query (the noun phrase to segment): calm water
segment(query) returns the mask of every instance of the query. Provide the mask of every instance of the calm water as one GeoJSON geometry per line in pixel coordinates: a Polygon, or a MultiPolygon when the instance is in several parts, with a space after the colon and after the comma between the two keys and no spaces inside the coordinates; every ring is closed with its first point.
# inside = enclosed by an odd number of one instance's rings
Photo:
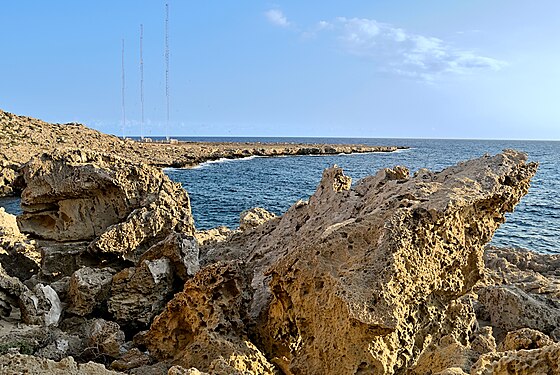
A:
{"type": "MultiPolygon", "coordinates": [[[[512,148],[526,152],[531,160],[540,162],[539,170],[533,181],[529,193],[516,208],[515,212],[507,215],[507,222],[496,232],[493,243],[501,245],[526,248],[544,252],[560,252],[560,242],[558,235],[560,224],[560,142],[522,141],[377,139],[325,139],[267,138],[259,140],[268,141],[315,142],[336,143],[361,143],[373,145],[401,145],[413,148],[393,153],[382,153],[326,156],[302,156],[271,158],[254,158],[206,163],[194,169],[166,169],[167,174],[174,180],[182,183],[190,195],[197,228],[204,229],[222,225],[233,227],[238,225],[239,213],[248,208],[259,206],[278,214],[285,212],[297,199],[307,199],[314,191],[321,177],[323,169],[336,164],[342,167],[354,182],[383,168],[401,165],[409,167],[412,172],[423,167],[435,170],[440,170],[463,160],[479,157],[486,153],[496,154],[507,148],[512,148]]],[[[231,138],[232,141],[254,141],[258,138],[231,138]]],[[[187,138],[191,140],[216,140],[211,138],[187,138]]]]}
{"type": "MultiPolygon", "coordinates": [[[[336,164],[342,167],[354,182],[383,168],[401,165],[409,167],[412,173],[423,166],[437,171],[461,161],[478,157],[486,153],[496,154],[507,147],[527,152],[530,160],[540,162],[539,170],[533,181],[529,193],[516,208],[515,212],[507,215],[507,222],[496,232],[493,242],[498,245],[526,248],[541,252],[560,253],[560,241],[558,237],[560,222],[560,142],[534,141],[427,140],[400,139],[270,138],[184,138],[184,140],[203,141],[275,141],[329,143],[360,143],[374,145],[393,145],[408,146],[412,149],[389,153],[319,156],[302,156],[267,158],[251,158],[206,163],[193,169],[166,169],[166,173],[174,180],[182,183],[190,195],[197,229],[205,229],[223,225],[234,227],[238,226],[239,214],[246,209],[259,206],[280,215],[299,199],[307,199],[314,191],[321,177],[323,169],[336,164]]],[[[0,199],[0,205],[12,212],[19,211],[18,200],[11,199],[0,199]]]]}

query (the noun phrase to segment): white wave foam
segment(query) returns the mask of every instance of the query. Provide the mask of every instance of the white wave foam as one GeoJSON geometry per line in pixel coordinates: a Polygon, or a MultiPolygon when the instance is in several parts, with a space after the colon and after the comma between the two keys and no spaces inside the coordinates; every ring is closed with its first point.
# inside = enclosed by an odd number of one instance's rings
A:
{"type": "Polygon", "coordinates": [[[318,157],[333,156],[346,156],[370,154],[398,153],[410,150],[411,148],[407,149],[399,149],[394,151],[388,152],[384,151],[362,152],[345,153],[333,154],[316,154],[300,155],[296,154],[290,155],[269,155],[265,156],[259,155],[253,155],[245,157],[239,158],[221,158],[214,160],[210,160],[202,163],[195,166],[182,168],[163,168],[164,172],[172,170],[191,169],[201,169],[213,164],[219,164],[238,161],[246,161],[258,158],[276,157],[281,158],[296,156],[318,157]]]}

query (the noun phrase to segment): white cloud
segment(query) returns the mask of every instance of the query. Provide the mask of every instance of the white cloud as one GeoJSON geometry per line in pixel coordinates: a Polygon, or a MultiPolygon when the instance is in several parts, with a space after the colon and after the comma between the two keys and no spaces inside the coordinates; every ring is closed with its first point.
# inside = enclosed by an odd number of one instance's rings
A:
{"type": "Polygon", "coordinates": [[[335,27],[334,26],[333,24],[324,20],[320,20],[322,21],[317,22],[312,28],[307,31],[302,32],[301,36],[306,39],[315,38],[318,34],[319,32],[324,31],[331,30],[335,27]]]}
{"type": "MultiPolygon", "coordinates": [[[[450,74],[463,75],[485,70],[497,71],[506,66],[507,62],[477,54],[473,51],[457,48],[438,38],[412,33],[400,28],[371,19],[338,17],[333,23],[325,22],[329,29],[335,31],[335,35],[347,52],[359,56],[365,57],[374,61],[380,70],[393,72],[402,75],[432,81],[441,76],[450,74]]],[[[326,30],[327,27],[320,28],[316,27],[315,32],[326,30]]]]}
{"type": "Polygon", "coordinates": [[[269,22],[270,22],[274,25],[282,27],[286,27],[290,26],[290,23],[286,17],[281,10],[275,9],[271,9],[266,12],[265,11],[265,15],[269,22]]]}
{"type": "Polygon", "coordinates": [[[318,22],[316,28],[318,30],[322,30],[332,28],[332,24],[326,21],[322,20],[318,22]]]}

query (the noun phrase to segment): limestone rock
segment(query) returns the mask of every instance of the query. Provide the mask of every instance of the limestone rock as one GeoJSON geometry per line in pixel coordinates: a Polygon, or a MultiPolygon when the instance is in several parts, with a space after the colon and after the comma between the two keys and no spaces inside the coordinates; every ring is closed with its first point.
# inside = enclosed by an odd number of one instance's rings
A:
{"type": "Polygon", "coordinates": [[[487,354],[480,357],[471,370],[471,375],[504,375],[513,374],[522,375],[545,374],[556,375],[560,374],[560,344],[553,344],[544,347],[532,350],[525,350],[502,352],[487,354]]]}
{"type": "Polygon", "coordinates": [[[17,166],[13,165],[6,165],[7,163],[0,163],[0,196],[8,196],[12,195],[16,193],[17,189],[14,185],[18,178],[17,166]]]}
{"type": "Polygon", "coordinates": [[[423,350],[415,365],[406,372],[410,374],[464,374],[469,373],[472,366],[479,358],[483,354],[496,352],[496,343],[493,336],[491,327],[484,327],[470,336],[471,342],[460,343],[455,337],[450,335],[442,337],[438,342],[433,343],[423,350]]]}
{"type": "Polygon", "coordinates": [[[12,352],[18,352],[24,354],[33,354],[52,343],[52,337],[57,335],[53,335],[50,327],[46,329],[44,326],[22,324],[18,312],[14,311],[9,317],[2,317],[0,320],[0,355],[12,352]]]}
{"type": "Polygon", "coordinates": [[[0,373],[7,375],[18,375],[22,374],[45,375],[111,375],[124,374],[118,372],[107,370],[103,365],[91,362],[83,364],[79,364],[71,357],[65,358],[59,362],[32,356],[20,354],[6,354],[0,356],[0,373]]]}
{"type": "Polygon", "coordinates": [[[82,316],[90,314],[94,309],[97,306],[109,297],[110,288],[113,276],[116,272],[112,268],[94,269],[85,267],[75,271],[70,280],[69,291],[68,290],[70,304],[69,311],[75,314],[82,316]]]}
{"type": "Polygon", "coordinates": [[[223,264],[217,263],[202,270],[185,283],[184,291],[179,293],[168,303],[164,312],[155,319],[150,329],[142,339],[143,343],[158,360],[172,360],[175,364],[187,367],[193,366],[202,371],[209,371],[219,359],[232,369],[249,374],[273,374],[273,367],[256,347],[248,339],[244,319],[247,319],[247,312],[250,297],[247,276],[243,269],[243,265],[237,262],[223,264]]]}
{"type": "Polygon", "coordinates": [[[20,231],[17,225],[16,216],[5,212],[4,208],[0,207],[0,263],[8,274],[17,278],[23,281],[28,279],[39,271],[40,254],[36,249],[33,241],[29,241],[20,231]]]}
{"type": "Polygon", "coordinates": [[[164,240],[154,245],[144,253],[140,259],[139,264],[146,260],[153,261],[164,257],[170,260],[173,267],[173,272],[183,280],[185,280],[195,275],[200,268],[199,261],[199,250],[198,243],[195,237],[177,233],[173,233],[164,240]]]}
{"type": "Polygon", "coordinates": [[[99,252],[120,254],[133,261],[137,261],[143,252],[156,243],[162,240],[174,231],[190,235],[194,234],[194,226],[187,198],[182,200],[181,197],[187,197],[186,192],[178,185],[173,185],[171,192],[162,193],[156,202],[133,211],[124,222],[114,225],[101,235],[99,239],[92,243],[92,249],[99,252]]]}
{"type": "Polygon", "coordinates": [[[84,343],[81,337],[58,330],[50,330],[48,333],[49,343],[33,353],[36,356],[43,358],[59,361],[67,357],[71,356],[75,358],[83,354],[84,350],[84,343]]]}
{"type": "Polygon", "coordinates": [[[42,155],[34,158],[23,168],[26,187],[22,194],[23,215],[17,218],[22,231],[40,238],[58,241],[74,241],[95,240],[91,247],[98,251],[125,255],[145,246],[144,250],[174,231],[192,234],[194,230],[188,195],[178,184],[173,183],[158,169],[141,164],[134,164],[120,158],[99,153],[74,150],[42,155]]]}
{"type": "Polygon", "coordinates": [[[484,259],[486,267],[485,271],[487,283],[492,284],[502,284],[513,285],[526,292],[550,299],[560,301],[560,254],[540,254],[535,252],[519,249],[514,249],[500,248],[493,246],[487,246],[484,255],[484,259]]]}
{"type": "Polygon", "coordinates": [[[62,311],[62,304],[56,292],[52,287],[48,285],[38,284],[33,290],[39,301],[48,301],[48,310],[45,310],[45,312],[41,322],[42,323],[47,326],[56,325],[59,323],[61,317],[62,311]]]}
{"type": "Polygon", "coordinates": [[[142,261],[138,267],[131,267],[123,270],[115,275],[112,282],[111,293],[108,303],[108,307],[109,311],[119,323],[126,324],[138,324],[141,326],[145,326],[149,325],[154,317],[161,312],[174,290],[173,285],[174,278],[172,264],[170,260],[166,258],[161,258],[153,261],[147,260],[142,261]]]}
{"type": "Polygon", "coordinates": [[[422,374],[441,373],[446,370],[453,368],[468,372],[479,356],[468,347],[453,339],[452,337],[446,336],[439,343],[428,348],[422,354],[419,358],[415,366],[408,373],[421,375],[422,374]]]}
{"type": "Polygon", "coordinates": [[[526,350],[541,348],[555,343],[549,337],[541,332],[528,328],[523,328],[515,331],[508,332],[504,340],[499,347],[499,351],[503,352],[508,351],[526,349],[526,350]]]}
{"type": "Polygon", "coordinates": [[[208,375],[208,373],[204,372],[200,372],[197,368],[192,368],[186,369],[180,366],[174,366],[169,369],[168,374],[169,375],[208,375]]]}
{"type": "Polygon", "coordinates": [[[41,257],[40,266],[40,276],[42,280],[55,281],[68,276],[72,276],[73,273],[83,267],[93,267],[98,265],[102,260],[98,257],[94,256],[88,252],[89,242],[66,242],[44,241],[37,241],[37,246],[40,250],[41,257]]]}
{"type": "Polygon", "coordinates": [[[528,188],[530,179],[536,171],[536,165],[525,163],[525,155],[510,151],[499,155],[468,161],[434,174],[431,179],[420,178],[402,179],[407,173],[382,171],[376,177],[363,179],[354,190],[347,191],[348,184],[341,183],[340,172],[335,169],[325,173],[320,187],[307,206],[291,217],[289,212],[283,219],[302,224],[299,230],[269,235],[266,241],[276,240],[289,249],[289,254],[269,269],[273,299],[268,310],[268,322],[264,329],[265,337],[275,337],[269,343],[269,352],[286,356],[293,372],[352,373],[358,371],[390,373],[412,365],[430,338],[451,334],[459,341],[465,340],[466,329],[456,327],[462,320],[447,320],[444,312],[446,307],[472,287],[482,272],[482,247],[504,219],[504,213],[511,210],[528,188]]]}
{"type": "Polygon", "coordinates": [[[125,342],[125,335],[118,324],[114,322],[103,320],[105,319],[95,319],[85,324],[85,334],[87,345],[95,351],[94,355],[104,355],[113,358],[118,358],[121,354],[121,348],[125,342]]]}
{"type": "Polygon", "coordinates": [[[133,348],[129,350],[118,359],[111,363],[111,368],[115,370],[122,371],[126,371],[143,366],[149,365],[151,361],[150,357],[136,348],[133,348]]]}
{"type": "Polygon", "coordinates": [[[201,246],[217,244],[217,243],[222,242],[230,238],[234,234],[239,231],[234,231],[229,228],[224,226],[219,227],[195,232],[195,237],[201,246]]]}
{"type": "Polygon", "coordinates": [[[4,316],[8,316],[11,312],[13,306],[20,308],[22,321],[27,324],[47,325],[56,325],[59,321],[62,310],[60,300],[54,290],[49,286],[38,284],[32,291],[17,278],[8,275],[0,265],[0,311],[4,316]]]}
{"type": "Polygon", "coordinates": [[[488,326],[482,328],[475,332],[473,339],[472,337],[471,347],[476,353],[481,354],[485,354],[491,352],[495,352],[497,349],[496,341],[493,335],[493,331],[492,327],[488,326]]]}
{"type": "Polygon", "coordinates": [[[479,300],[485,307],[488,312],[492,325],[499,327],[507,331],[512,331],[524,328],[531,328],[549,334],[560,326],[560,302],[556,301],[540,296],[527,293],[515,286],[507,285],[499,285],[495,286],[488,286],[479,290],[479,300]]]}
{"type": "Polygon", "coordinates": [[[25,240],[21,242],[2,241],[0,238],[0,263],[8,275],[13,276],[24,282],[40,272],[40,253],[33,244],[25,240]]]}
{"type": "Polygon", "coordinates": [[[147,365],[132,369],[129,373],[131,375],[167,375],[170,365],[162,362],[151,365],[147,365]]]}
{"type": "Polygon", "coordinates": [[[308,204],[296,204],[282,217],[204,249],[201,264],[211,264],[218,260],[243,259],[251,270],[251,307],[248,313],[255,323],[252,334],[258,338],[267,356],[293,373],[394,373],[413,366],[423,350],[447,335],[465,346],[474,328],[472,308],[458,302],[481,277],[483,272],[482,248],[491,238],[494,232],[528,189],[530,180],[538,165],[526,162],[526,155],[510,150],[495,156],[487,156],[462,163],[439,172],[421,172],[410,178],[404,169],[384,170],[359,182],[354,188],[339,167],[324,172],[322,181],[308,204]],[[456,309],[472,314],[457,313],[456,309]]]}
{"type": "Polygon", "coordinates": [[[257,207],[244,211],[240,215],[240,223],[239,230],[244,231],[255,228],[260,225],[276,217],[276,214],[271,213],[264,209],[259,207],[257,207]]]}
{"type": "Polygon", "coordinates": [[[49,284],[50,287],[53,288],[63,303],[67,300],[68,296],[68,292],[70,288],[70,283],[71,277],[67,276],[65,276],[58,280],[49,284]]]}
{"type": "Polygon", "coordinates": [[[22,235],[17,225],[16,216],[11,214],[7,213],[3,207],[0,207],[0,237],[12,237],[21,238],[22,235]]]}

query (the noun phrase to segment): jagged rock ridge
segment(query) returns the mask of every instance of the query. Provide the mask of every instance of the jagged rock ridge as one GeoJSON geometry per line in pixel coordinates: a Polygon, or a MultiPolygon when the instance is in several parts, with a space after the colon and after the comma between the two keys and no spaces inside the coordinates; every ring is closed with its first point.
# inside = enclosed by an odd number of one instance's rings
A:
{"type": "MultiPolygon", "coordinates": [[[[483,246],[526,191],[538,165],[526,162],[526,155],[513,151],[469,161],[439,172],[420,170],[411,177],[405,167],[386,169],[351,186],[351,180],[337,167],[326,170],[319,186],[308,202],[299,201],[281,218],[256,208],[241,215],[240,230],[219,229],[196,234],[200,244],[195,240],[187,194],[146,165],[137,165],[111,156],[73,151],[39,157],[26,166],[27,208],[19,223],[34,223],[25,231],[41,240],[34,242],[13,229],[13,216],[0,220],[3,245],[20,248],[23,257],[28,247],[41,249],[40,273],[22,281],[13,275],[0,274],[0,303],[17,312],[31,311],[30,318],[43,325],[60,320],[46,328],[11,324],[22,317],[11,314],[0,328],[0,337],[9,347],[62,362],[57,364],[33,357],[0,355],[0,365],[60,367],[60,373],[75,373],[80,367],[64,357],[73,356],[80,362],[97,361],[129,373],[292,374],[393,374],[456,374],[557,373],[559,285],[555,257],[490,248],[483,254],[483,246]],[[126,214],[111,213],[108,219],[87,215],[84,207],[101,212],[115,202],[126,214]],[[36,299],[41,302],[37,311],[17,303],[36,299]],[[71,185],[76,185],[81,194],[72,196],[71,185]],[[79,204],[64,204],[64,200],[81,200],[79,204]]],[[[92,367],[96,374],[105,369],[92,367]]],[[[29,275],[24,268],[18,274],[29,275]]]]}
{"type": "Polygon", "coordinates": [[[88,150],[106,154],[116,155],[138,164],[144,163],[160,167],[189,167],[211,160],[226,158],[240,158],[254,156],[303,155],[314,154],[331,154],[361,152],[389,152],[397,150],[397,146],[336,145],[280,143],[244,142],[174,142],[170,143],[152,142],[138,142],[128,139],[124,140],[114,136],[105,134],[77,123],[53,124],[29,117],[16,115],[0,110],[0,196],[17,195],[21,190],[19,168],[33,157],[40,154],[73,149],[88,150]]]}
{"type": "MultiPolygon", "coordinates": [[[[350,179],[338,168],[327,169],[316,192],[309,201],[296,204],[282,218],[273,218],[255,229],[202,249],[202,264],[211,264],[218,261],[242,261],[250,276],[251,305],[241,317],[249,336],[255,338],[261,351],[286,373],[394,373],[413,366],[425,349],[442,337],[449,335],[466,344],[477,318],[465,297],[483,274],[482,249],[504,218],[504,213],[511,210],[527,190],[537,167],[535,163],[526,163],[526,156],[513,150],[492,157],[487,156],[460,164],[438,173],[420,169],[412,179],[404,167],[380,171],[377,175],[364,179],[350,189],[350,179]]],[[[192,301],[184,312],[168,309],[156,319],[147,337],[147,346],[155,353],[167,338],[161,332],[174,333],[170,326],[177,315],[205,307],[192,301]]],[[[168,349],[162,358],[175,357],[197,342],[196,335],[180,343],[171,354],[168,349]]],[[[178,295],[176,299],[187,298],[192,279],[185,284],[186,296],[178,295]]],[[[217,349],[216,358],[228,358],[217,349]]]]}

